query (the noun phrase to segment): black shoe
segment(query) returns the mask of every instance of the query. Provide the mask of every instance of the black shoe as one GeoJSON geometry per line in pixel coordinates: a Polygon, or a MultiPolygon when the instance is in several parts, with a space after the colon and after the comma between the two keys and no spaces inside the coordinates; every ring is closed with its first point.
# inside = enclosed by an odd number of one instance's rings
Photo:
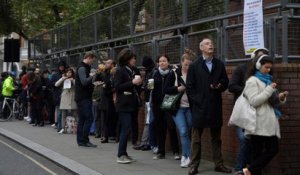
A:
{"type": "Polygon", "coordinates": [[[223,165],[221,165],[216,167],[215,168],[216,173],[217,172],[230,173],[232,172],[232,170],[228,168],[223,165]]]}
{"type": "Polygon", "coordinates": [[[78,146],[86,147],[90,147],[95,148],[98,146],[94,144],[93,144],[90,142],[86,143],[78,143],[78,146]]]}
{"type": "Polygon", "coordinates": [[[157,154],[157,155],[153,157],[154,160],[165,159],[165,155],[161,154],[157,154]]]}
{"type": "Polygon", "coordinates": [[[188,175],[196,175],[198,172],[198,168],[194,167],[191,167],[188,173],[188,175]]]}
{"type": "Polygon", "coordinates": [[[108,143],[108,139],[106,138],[102,140],[101,139],[101,143],[108,143]]]}
{"type": "Polygon", "coordinates": [[[137,150],[141,150],[144,145],[135,145],[134,144],[133,149],[137,150]]]}
{"type": "Polygon", "coordinates": [[[146,151],[151,150],[151,149],[150,145],[144,145],[141,149],[142,151],[146,151]]]}

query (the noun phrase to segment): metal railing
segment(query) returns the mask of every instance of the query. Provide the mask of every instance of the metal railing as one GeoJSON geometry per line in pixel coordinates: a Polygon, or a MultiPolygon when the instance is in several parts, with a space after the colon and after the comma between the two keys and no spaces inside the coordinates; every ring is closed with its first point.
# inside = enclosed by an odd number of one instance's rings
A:
{"type": "MultiPolygon", "coordinates": [[[[185,47],[189,47],[196,52],[199,52],[199,41],[204,37],[211,37],[216,43],[216,56],[225,61],[234,61],[244,59],[244,51],[242,38],[243,20],[243,1],[215,0],[208,1],[190,0],[126,0],[108,8],[96,12],[77,21],[34,37],[29,40],[29,55],[31,59],[54,59],[62,57],[68,57],[67,61],[71,63],[77,63],[73,59],[80,59],[86,50],[95,50],[101,53],[107,53],[99,59],[107,59],[106,56],[117,60],[117,55],[120,50],[125,47],[131,47],[137,55],[137,64],[141,66],[141,58],[146,55],[154,58],[163,53],[168,54],[171,58],[172,63],[178,62],[185,47]]],[[[272,3],[264,2],[264,26],[265,46],[269,48],[273,56],[287,62],[293,58],[299,58],[300,34],[300,16],[299,12],[300,6],[300,2],[293,0],[279,0],[272,3]]]]}

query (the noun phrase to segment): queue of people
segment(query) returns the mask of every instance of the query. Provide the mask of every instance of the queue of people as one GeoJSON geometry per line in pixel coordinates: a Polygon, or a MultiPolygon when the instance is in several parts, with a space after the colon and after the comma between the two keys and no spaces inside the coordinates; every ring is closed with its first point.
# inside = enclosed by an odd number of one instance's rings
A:
{"type": "MultiPolygon", "coordinates": [[[[111,137],[118,143],[116,163],[127,164],[137,161],[127,153],[128,140],[131,140],[132,145],[135,150],[151,150],[155,153],[154,160],[165,159],[166,152],[165,147],[167,133],[169,133],[170,142],[175,160],[181,160],[179,164],[181,168],[189,168],[188,175],[197,175],[201,157],[201,137],[205,128],[210,128],[212,154],[216,172],[230,173],[233,171],[224,165],[221,150],[222,143],[221,136],[223,122],[222,103],[222,93],[228,88],[234,95],[235,100],[243,93],[250,103],[257,111],[257,124],[255,132],[251,133],[237,126],[236,130],[240,145],[240,149],[237,158],[237,163],[234,169],[236,175],[261,175],[263,169],[272,159],[278,151],[278,140],[280,136],[280,128],[278,120],[281,116],[280,105],[285,103],[288,91],[278,92],[277,85],[272,78],[273,59],[269,55],[269,51],[263,47],[254,51],[249,62],[237,67],[229,81],[224,63],[214,56],[214,43],[210,38],[205,38],[198,44],[201,54],[198,58],[191,49],[185,49],[178,67],[170,66],[170,58],[165,54],[159,55],[155,61],[146,55],[141,62],[145,69],[144,77],[136,66],[136,55],[128,48],[123,49],[118,55],[117,63],[109,58],[104,64],[100,64],[96,73],[91,70],[97,55],[91,51],[87,52],[77,68],[69,68],[65,62],[61,61],[58,65],[58,70],[52,73],[44,69],[41,76],[39,69],[22,73],[22,97],[24,105],[28,106],[28,114],[25,118],[34,126],[44,126],[45,118],[43,114],[47,113],[47,120],[56,128],[58,133],[62,134],[67,132],[67,124],[66,119],[69,115],[73,116],[76,123],[77,145],[83,147],[98,147],[95,143],[90,143],[91,128],[94,128],[95,138],[101,138],[101,143],[108,143],[111,137]],[[138,130],[138,114],[141,107],[145,107],[145,121],[141,141],[139,141],[138,130]],[[161,108],[166,96],[180,94],[178,99],[174,100],[175,108],[170,109],[161,108]],[[181,145],[181,157],[178,146],[181,145]],[[180,139],[180,144],[178,140],[177,131],[180,139]],[[142,99],[140,93],[145,94],[142,99]]],[[[2,73],[2,96],[11,96],[16,87],[11,75],[2,73]]],[[[7,116],[7,109],[4,109],[2,117],[7,116]]]]}

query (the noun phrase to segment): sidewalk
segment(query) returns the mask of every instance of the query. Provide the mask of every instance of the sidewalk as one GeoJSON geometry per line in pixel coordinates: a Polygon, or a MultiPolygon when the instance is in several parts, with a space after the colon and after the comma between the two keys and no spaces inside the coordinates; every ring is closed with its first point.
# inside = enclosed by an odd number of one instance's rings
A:
{"type": "MultiPolygon", "coordinates": [[[[72,134],[58,134],[51,126],[47,125],[44,127],[34,127],[23,121],[15,121],[4,122],[0,122],[0,134],[10,138],[31,149],[41,154],[55,162],[77,174],[88,175],[154,175],[184,175],[188,174],[188,168],[179,168],[180,160],[174,160],[171,154],[167,152],[166,159],[158,160],[152,160],[153,155],[151,151],[139,151],[133,150],[130,143],[128,143],[128,152],[133,158],[137,159],[137,162],[123,165],[116,163],[117,143],[111,143],[101,144],[100,139],[96,139],[92,136],[90,136],[91,142],[97,144],[98,148],[92,148],[78,147],[76,143],[76,135],[72,134]]],[[[214,167],[213,163],[203,160],[201,163],[199,170],[199,174],[208,175],[221,175],[225,173],[218,173],[213,171],[214,167]]]]}

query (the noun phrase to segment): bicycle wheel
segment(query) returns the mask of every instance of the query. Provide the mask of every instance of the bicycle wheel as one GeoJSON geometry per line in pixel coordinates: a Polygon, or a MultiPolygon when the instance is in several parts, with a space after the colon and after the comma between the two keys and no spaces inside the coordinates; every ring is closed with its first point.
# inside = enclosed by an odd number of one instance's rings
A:
{"type": "Polygon", "coordinates": [[[23,120],[27,113],[27,111],[26,113],[27,109],[25,105],[21,103],[19,107],[19,120],[23,120]]]}
{"type": "Polygon", "coordinates": [[[7,99],[4,99],[3,104],[1,106],[1,115],[0,122],[3,122],[11,120],[13,114],[12,109],[7,99]],[[6,117],[7,115],[9,117],[6,117]],[[5,114],[6,116],[4,116],[5,114]]]}
{"type": "Polygon", "coordinates": [[[20,106],[18,102],[19,101],[14,100],[13,105],[13,117],[14,115],[15,119],[19,119],[20,121],[20,117],[23,115],[20,115],[20,106]]]}

